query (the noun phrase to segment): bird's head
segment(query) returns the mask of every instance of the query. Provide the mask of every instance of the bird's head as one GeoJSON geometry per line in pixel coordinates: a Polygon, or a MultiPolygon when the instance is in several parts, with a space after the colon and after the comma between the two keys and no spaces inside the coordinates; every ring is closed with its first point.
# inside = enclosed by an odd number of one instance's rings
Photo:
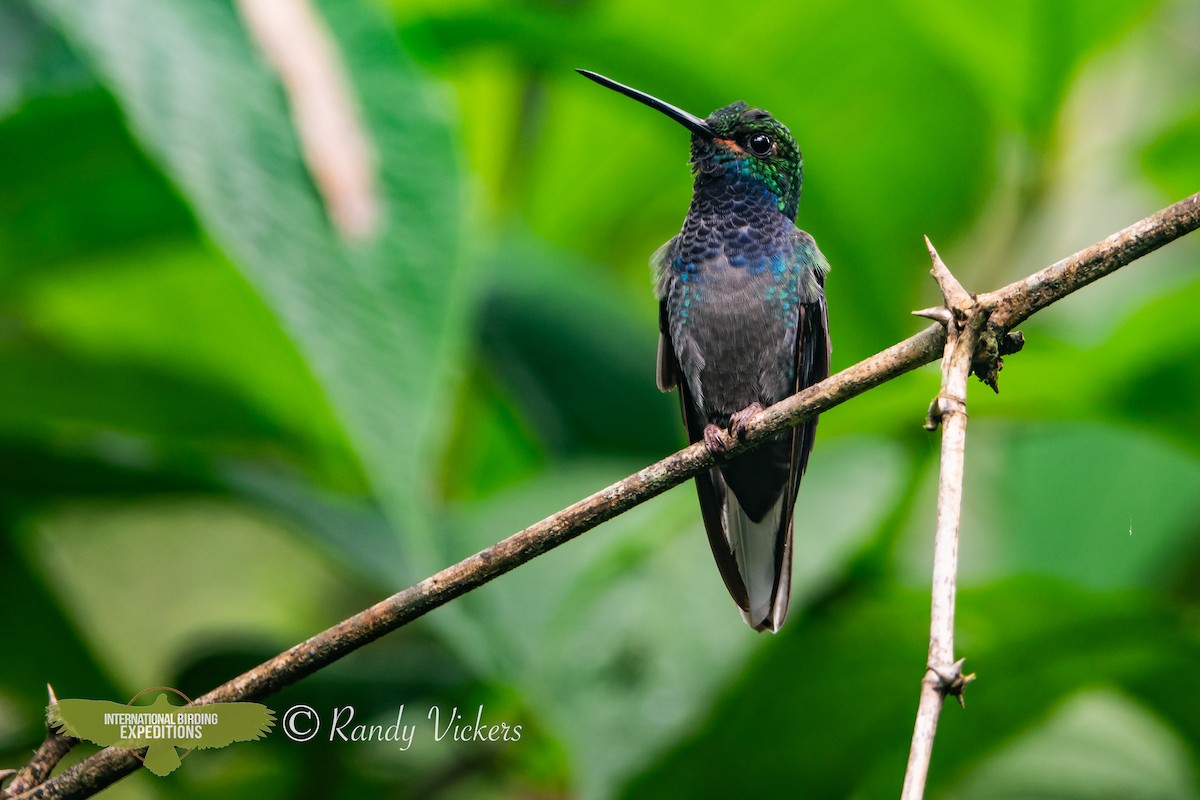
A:
{"type": "Polygon", "coordinates": [[[766,111],[739,101],[714,111],[707,119],[702,119],[652,96],[587,70],[578,70],[585,77],[659,111],[678,122],[691,132],[691,160],[695,171],[704,179],[750,176],[773,196],[780,211],[790,218],[795,219],[801,190],[803,165],[801,151],[788,128],[766,111]]]}

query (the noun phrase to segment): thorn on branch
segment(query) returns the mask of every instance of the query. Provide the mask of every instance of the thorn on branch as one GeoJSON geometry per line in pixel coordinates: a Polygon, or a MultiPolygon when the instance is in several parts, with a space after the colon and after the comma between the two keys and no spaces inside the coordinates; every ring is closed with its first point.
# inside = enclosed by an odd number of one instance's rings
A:
{"type": "Polygon", "coordinates": [[[953,316],[949,310],[943,306],[938,306],[910,312],[915,316],[923,317],[935,320],[943,325],[948,327],[953,320],[953,316]]]}
{"type": "Polygon", "coordinates": [[[944,416],[949,413],[956,412],[967,415],[965,399],[946,394],[938,394],[931,403],[927,413],[926,421],[924,426],[926,430],[933,431],[938,428],[944,416]]]}
{"type": "Polygon", "coordinates": [[[976,305],[975,297],[967,291],[950,271],[941,258],[927,235],[925,240],[932,264],[931,273],[941,289],[946,306],[957,321],[961,322],[965,320],[967,315],[976,305]]]}
{"type": "MultiPolygon", "coordinates": [[[[0,790],[0,798],[14,798],[44,783],[62,759],[79,742],[76,738],[60,734],[52,728],[47,720],[47,736],[28,764],[19,770],[0,770],[0,784],[12,776],[12,782],[0,790]]],[[[59,702],[51,685],[47,683],[48,706],[59,702]]]]}
{"type": "MultiPolygon", "coordinates": [[[[932,263],[931,272],[942,292],[945,305],[912,312],[914,315],[932,319],[945,326],[949,335],[951,331],[950,322],[955,321],[955,330],[960,331],[971,312],[989,314],[987,308],[981,308],[975,295],[968,292],[950,271],[927,236],[925,239],[932,263]]],[[[980,334],[978,345],[972,357],[971,372],[998,394],[998,375],[1003,366],[1002,356],[1019,352],[1024,346],[1024,336],[1019,332],[1007,332],[997,325],[988,322],[980,334]]],[[[931,406],[925,422],[926,429],[935,431],[945,410],[939,413],[931,406]]]]}
{"type": "Polygon", "coordinates": [[[933,674],[931,679],[942,696],[952,696],[957,699],[961,707],[965,707],[963,696],[966,686],[973,682],[977,677],[974,673],[963,675],[964,657],[951,664],[928,664],[928,671],[933,674]]]}

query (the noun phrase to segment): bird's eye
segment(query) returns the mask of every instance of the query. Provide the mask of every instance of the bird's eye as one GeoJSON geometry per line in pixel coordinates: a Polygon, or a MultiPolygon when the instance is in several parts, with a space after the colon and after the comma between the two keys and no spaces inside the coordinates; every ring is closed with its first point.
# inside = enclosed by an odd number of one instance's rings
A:
{"type": "Polygon", "coordinates": [[[773,141],[771,137],[764,133],[756,133],[750,135],[747,140],[748,149],[755,155],[759,157],[764,157],[770,155],[773,147],[773,141]]]}

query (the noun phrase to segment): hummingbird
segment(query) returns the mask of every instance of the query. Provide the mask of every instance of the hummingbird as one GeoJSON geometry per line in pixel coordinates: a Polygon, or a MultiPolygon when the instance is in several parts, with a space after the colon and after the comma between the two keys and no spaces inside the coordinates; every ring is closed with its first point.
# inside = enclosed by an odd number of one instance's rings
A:
{"type": "MultiPolygon", "coordinates": [[[[693,196],[680,231],[651,256],[659,314],[657,385],[663,392],[678,388],[683,419],[690,442],[702,442],[716,456],[723,455],[722,432],[744,436],[746,421],[757,412],[829,376],[830,350],[824,284],[829,265],[811,236],[795,226],[802,183],[802,153],[788,128],[766,111],[739,101],[717,109],[704,120],[657,98],[590,71],[578,70],[582,75],[666,115],[690,131],[690,161],[694,177],[693,196]]],[[[817,422],[814,418],[695,477],[702,518],[717,567],[745,622],[757,631],[779,631],[788,611],[792,565],[793,519],[798,486],[812,450],[817,422]]]]}

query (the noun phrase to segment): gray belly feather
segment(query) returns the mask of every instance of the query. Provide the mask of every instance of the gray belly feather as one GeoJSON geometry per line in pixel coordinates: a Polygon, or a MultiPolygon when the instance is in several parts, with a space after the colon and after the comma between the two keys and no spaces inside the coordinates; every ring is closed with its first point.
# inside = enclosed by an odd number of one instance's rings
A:
{"type": "Polygon", "coordinates": [[[681,371],[706,421],[723,423],[729,415],[757,402],[767,406],[792,394],[795,377],[797,304],[786,299],[797,294],[791,285],[799,276],[791,270],[776,277],[769,269],[756,275],[743,268],[721,265],[709,265],[700,280],[671,280],[668,291],[668,317],[681,371]]]}

